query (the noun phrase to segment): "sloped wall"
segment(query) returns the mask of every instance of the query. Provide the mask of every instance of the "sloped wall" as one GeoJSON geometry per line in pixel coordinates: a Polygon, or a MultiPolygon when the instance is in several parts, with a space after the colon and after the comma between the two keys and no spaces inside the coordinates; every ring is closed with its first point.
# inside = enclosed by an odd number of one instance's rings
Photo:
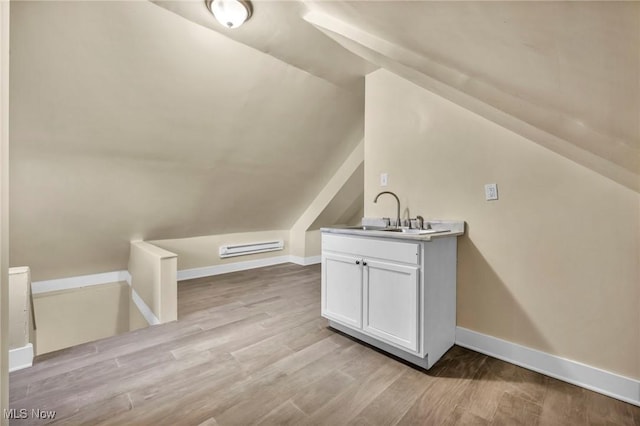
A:
{"type": "Polygon", "coordinates": [[[30,265],[34,281],[126,269],[129,241],[166,239],[290,228],[296,220],[361,139],[363,130],[363,100],[357,91],[346,90],[182,18],[149,2],[18,2],[12,5],[11,64],[11,265],[30,265]]]}
{"type": "Polygon", "coordinates": [[[308,2],[311,10],[304,18],[350,51],[496,123],[636,191],[640,192],[640,130],[638,119],[640,108],[640,49],[640,2],[434,2],[424,1],[402,2],[337,2],[308,2]]]}
{"type": "Polygon", "coordinates": [[[130,305],[129,285],[125,282],[107,284],[38,294],[34,295],[34,310],[36,314],[37,330],[36,329],[38,355],[130,331],[129,323],[130,305]]]}
{"type": "Polygon", "coordinates": [[[365,216],[388,216],[395,206],[381,202],[372,204],[381,172],[389,173],[389,190],[396,192],[412,217],[420,213],[426,218],[455,219],[467,221],[467,234],[458,241],[458,325],[476,331],[633,378],[640,378],[640,268],[640,197],[638,193],[546,149],[387,71],[381,70],[366,76],[365,165],[365,216]],[[498,183],[499,200],[488,202],[483,198],[485,183],[498,183]]]}

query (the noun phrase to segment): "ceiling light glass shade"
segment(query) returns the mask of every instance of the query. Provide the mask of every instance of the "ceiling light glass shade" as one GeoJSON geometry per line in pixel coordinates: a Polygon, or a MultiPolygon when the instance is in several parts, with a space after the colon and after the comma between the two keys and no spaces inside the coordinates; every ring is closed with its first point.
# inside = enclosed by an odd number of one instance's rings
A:
{"type": "Polygon", "coordinates": [[[251,10],[250,5],[248,2],[240,0],[207,0],[207,5],[216,19],[224,26],[228,28],[236,28],[243,24],[251,15],[251,10]]]}

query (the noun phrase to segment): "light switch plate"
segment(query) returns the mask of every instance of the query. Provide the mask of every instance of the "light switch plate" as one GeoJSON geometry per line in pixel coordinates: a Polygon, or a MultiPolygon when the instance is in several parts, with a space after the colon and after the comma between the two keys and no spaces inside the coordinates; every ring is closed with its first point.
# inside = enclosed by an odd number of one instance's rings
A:
{"type": "Polygon", "coordinates": [[[387,186],[388,184],[388,174],[386,173],[381,173],[380,176],[380,186],[387,186]]]}
{"type": "Polygon", "coordinates": [[[491,184],[485,184],[485,197],[487,201],[496,200],[498,200],[498,195],[497,184],[493,183],[491,184]]]}

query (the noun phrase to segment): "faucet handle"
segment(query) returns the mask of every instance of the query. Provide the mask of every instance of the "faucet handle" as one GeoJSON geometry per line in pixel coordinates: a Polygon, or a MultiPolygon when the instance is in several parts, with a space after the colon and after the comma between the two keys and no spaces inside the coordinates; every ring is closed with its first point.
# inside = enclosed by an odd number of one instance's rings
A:
{"type": "Polygon", "coordinates": [[[418,215],[417,217],[416,215],[417,228],[420,230],[424,229],[424,219],[422,216],[418,215]]]}
{"type": "Polygon", "coordinates": [[[385,223],[386,228],[387,227],[390,227],[391,219],[388,217],[383,217],[382,219],[385,223]]]}

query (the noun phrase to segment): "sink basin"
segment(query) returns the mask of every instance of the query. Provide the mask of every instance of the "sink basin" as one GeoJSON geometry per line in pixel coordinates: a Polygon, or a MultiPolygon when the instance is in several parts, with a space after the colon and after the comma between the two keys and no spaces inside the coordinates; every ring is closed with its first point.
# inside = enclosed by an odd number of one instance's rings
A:
{"type": "Polygon", "coordinates": [[[449,229],[429,229],[425,230],[404,228],[387,227],[381,226],[364,225],[362,226],[353,226],[346,228],[348,229],[370,231],[376,231],[393,232],[410,234],[417,235],[422,235],[438,233],[449,232],[449,229]]]}
{"type": "Polygon", "coordinates": [[[384,229],[384,231],[391,232],[403,232],[401,233],[420,235],[430,234],[446,232],[450,232],[449,231],[448,229],[429,229],[425,230],[417,229],[401,228],[399,229],[395,228],[393,229],[384,229]]]}
{"type": "Polygon", "coordinates": [[[384,226],[362,225],[364,226],[351,226],[346,229],[363,230],[380,231],[384,231],[391,230],[384,226]]]}
{"type": "Polygon", "coordinates": [[[437,233],[448,232],[451,230],[447,229],[430,229],[426,230],[414,229],[403,229],[402,232],[412,234],[416,234],[420,235],[427,234],[432,234],[437,233]]]}

